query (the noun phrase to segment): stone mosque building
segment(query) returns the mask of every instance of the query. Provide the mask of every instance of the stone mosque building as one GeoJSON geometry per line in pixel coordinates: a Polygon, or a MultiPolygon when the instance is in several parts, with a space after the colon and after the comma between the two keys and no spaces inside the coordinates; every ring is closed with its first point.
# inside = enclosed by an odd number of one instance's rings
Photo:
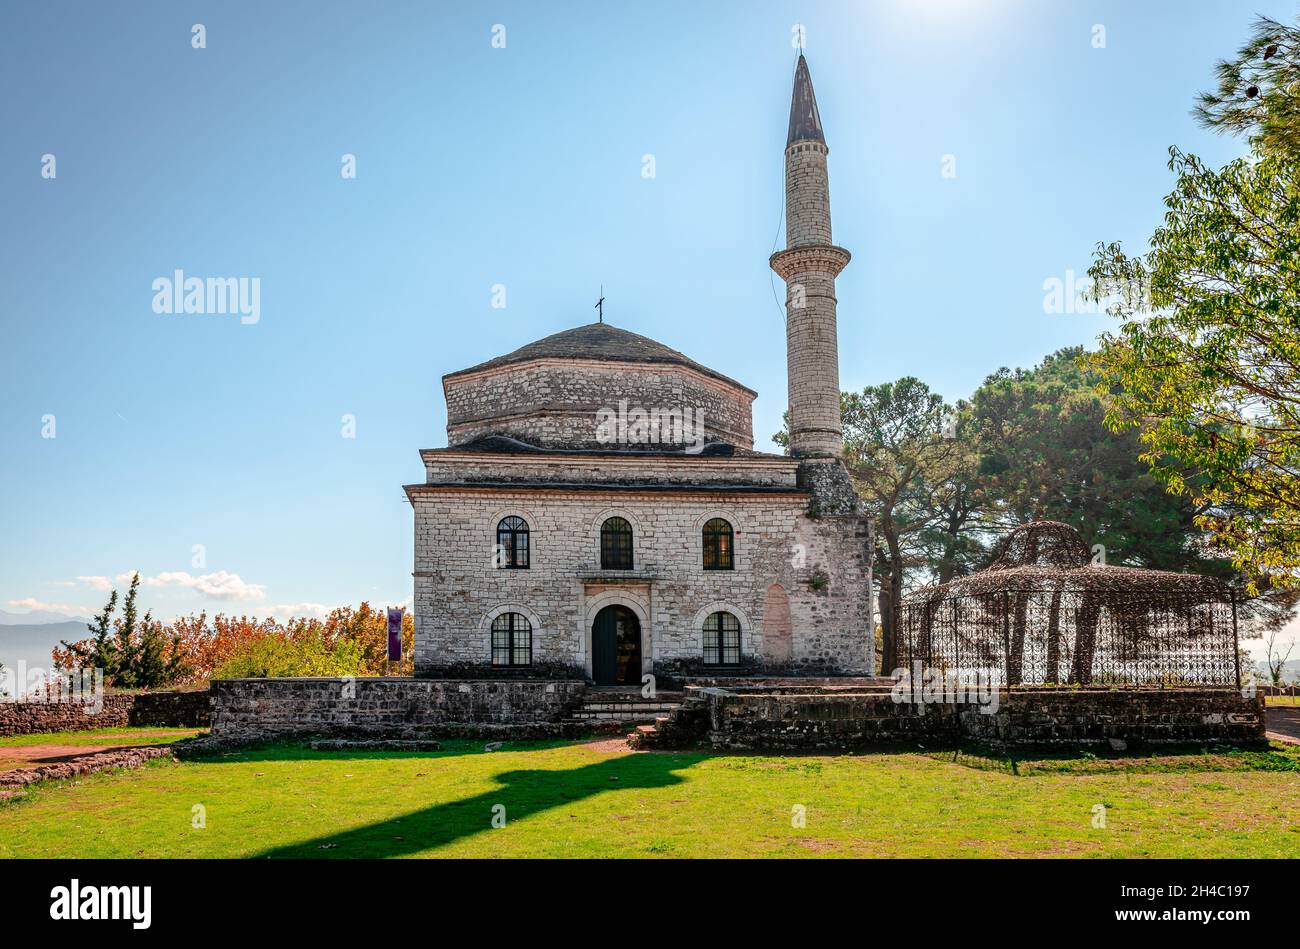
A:
{"type": "Polygon", "coordinates": [[[796,68],[785,157],[786,247],[769,261],[786,284],[790,457],[753,450],[752,389],[654,340],[600,322],[566,330],[442,379],[448,412],[448,447],[421,451],[426,480],[405,489],[414,510],[415,665],[417,674],[581,675],[600,685],[640,684],[643,676],[874,673],[874,653],[867,525],[842,463],[835,282],[851,255],[832,243],[826,144],[807,65],[801,55],[796,68]]]}

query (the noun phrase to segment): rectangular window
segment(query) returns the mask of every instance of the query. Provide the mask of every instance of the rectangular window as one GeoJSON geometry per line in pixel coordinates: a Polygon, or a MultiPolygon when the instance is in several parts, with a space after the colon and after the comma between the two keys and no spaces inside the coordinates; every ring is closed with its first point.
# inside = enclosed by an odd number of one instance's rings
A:
{"type": "Polygon", "coordinates": [[[510,644],[511,636],[509,628],[499,629],[494,627],[492,634],[492,665],[507,666],[511,664],[511,651],[510,644]]]}
{"type": "Polygon", "coordinates": [[[738,665],[740,661],[740,632],[738,627],[731,629],[724,627],[722,631],[722,665],[738,665]]]}

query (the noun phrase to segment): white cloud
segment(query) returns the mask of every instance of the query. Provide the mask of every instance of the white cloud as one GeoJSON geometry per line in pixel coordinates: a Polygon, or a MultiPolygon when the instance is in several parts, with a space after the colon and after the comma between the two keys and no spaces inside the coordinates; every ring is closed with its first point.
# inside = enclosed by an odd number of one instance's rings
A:
{"type": "Polygon", "coordinates": [[[24,608],[31,611],[45,611],[77,615],[85,612],[84,608],[65,604],[49,603],[30,597],[27,598],[6,600],[6,605],[14,607],[24,608]]]}
{"type": "Polygon", "coordinates": [[[105,592],[111,590],[111,584],[109,578],[105,576],[78,576],[76,579],[81,582],[90,585],[93,589],[105,592]]]}
{"type": "Polygon", "coordinates": [[[324,620],[332,608],[320,603],[302,602],[293,604],[281,604],[270,607],[270,614],[279,619],[285,620],[295,617],[312,617],[324,620]]]}
{"type": "MultiPolygon", "coordinates": [[[[239,575],[222,570],[196,577],[184,571],[164,572],[152,577],[141,574],[141,585],[149,587],[178,586],[193,590],[214,599],[223,600],[260,600],[266,595],[264,586],[245,582],[239,575]]],[[[116,581],[129,584],[136,571],[129,571],[116,576],[116,581]]]]}

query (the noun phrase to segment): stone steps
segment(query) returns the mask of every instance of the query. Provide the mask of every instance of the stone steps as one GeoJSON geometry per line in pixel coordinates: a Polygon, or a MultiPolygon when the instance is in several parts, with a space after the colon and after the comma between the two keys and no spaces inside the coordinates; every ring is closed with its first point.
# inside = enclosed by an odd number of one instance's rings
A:
{"type": "Polygon", "coordinates": [[[669,712],[676,708],[680,703],[656,702],[647,702],[643,703],[584,703],[570,715],[586,714],[587,716],[606,715],[618,715],[630,713],[644,714],[652,718],[654,713],[669,712]]]}
{"type": "Polygon", "coordinates": [[[702,733],[702,729],[707,728],[707,710],[701,702],[688,700],[669,713],[656,716],[653,724],[639,724],[628,737],[628,744],[635,749],[646,749],[690,746],[702,733]]]}
{"type": "Polygon", "coordinates": [[[683,696],[679,693],[658,693],[654,699],[643,697],[638,689],[621,690],[591,690],[584,697],[583,701],[567,715],[566,722],[577,724],[603,725],[615,723],[642,723],[651,721],[660,716],[666,717],[680,705],[683,696]]]}

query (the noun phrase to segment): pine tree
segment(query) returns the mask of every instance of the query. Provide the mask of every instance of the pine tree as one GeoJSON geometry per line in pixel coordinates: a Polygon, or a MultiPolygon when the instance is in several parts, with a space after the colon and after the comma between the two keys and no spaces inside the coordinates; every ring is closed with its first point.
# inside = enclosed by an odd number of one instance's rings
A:
{"type": "Polygon", "coordinates": [[[140,624],[139,644],[135,651],[132,679],[136,688],[159,688],[168,684],[167,640],[164,635],[162,623],[152,620],[151,613],[147,613],[140,624]]]}
{"type": "Polygon", "coordinates": [[[137,688],[136,675],[139,656],[139,648],[136,637],[138,624],[136,602],[140,580],[140,576],[138,572],[133,575],[129,589],[123,603],[122,619],[118,622],[116,630],[116,646],[118,654],[118,664],[115,684],[120,688],[137,688]]]}
{"type": "Polygon", "coordinates": [[[112,617],[116,607],[118,594],[114,589],[104,609],[87,628],[93,634],[89,649],[61,640],[61,645],[69,651],[83,667],[103,670],[104,682],[109,683],[114,681],[118,673],[119,665],[119,657],[116,644],[111,633],[112,617]]]}

